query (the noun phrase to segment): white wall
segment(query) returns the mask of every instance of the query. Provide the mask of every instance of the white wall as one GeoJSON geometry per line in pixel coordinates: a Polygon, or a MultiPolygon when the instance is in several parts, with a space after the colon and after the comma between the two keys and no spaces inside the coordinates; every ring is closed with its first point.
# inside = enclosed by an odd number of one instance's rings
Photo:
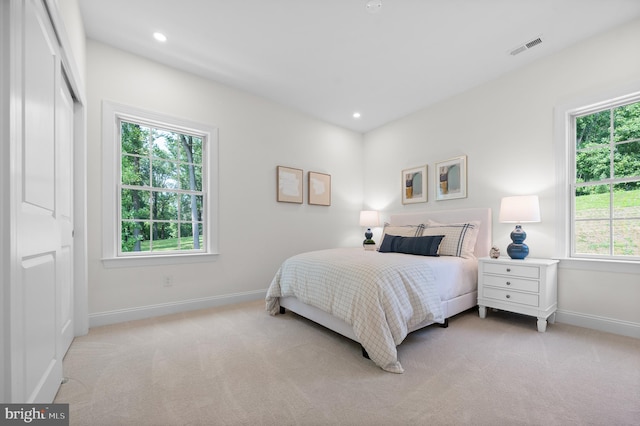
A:
{"type": "MultiPolygon", "coordinates": [[[[556,213],[556,178],[554,128],[554,107],[583,96],[640,80],[640,57],[637,53],[640,36],[640,21],[636,21],[608,33],[596,37],[514,72],[371,132],[365,135],[365,200],[380,210],[395,211],[423,208],[446,209],[486,205],[493,209],[493,241],[505,253],[513,225],[499,223],[497,218],[501,196],[535,193],[540,196],[542,223],[524,225],[531,257],[555,257],[560,218],[556,213]],[[468,198],[459,200],[434,201],[434,163],[459,155],[468,155],[468,198]],[[400,173],[403,168],[429,164],[428,204],[402,206],[400,199],[400,173]]],[[[584,273],[561,261],[559,276],[559,320],[576,324],[617,331],[640,337],[640,265],[605,271],[590,264],[591,271],[584,273]]]]}
{"type": "Polygon", "coordinates": [[[262,297],[279,265],[286,257],[306,250],[360,244],[362,231],[357,223],[363,194],[362,135],[323,123],[263,99],[135,56],[88,39],[87,47],[88,142],[89,310],[92,325],[193,307],[262,297]],[[101,206],[101,104],[104,99],[215,126],[219,128],[219,225],[220,231],[218,260],[210,263],[136,268],[104,268],[102,263],[101,206]],[[276,168],[279,164],[305,170],[305,204],[277,203],[276,198],[276,168]],[[326,172],[332,176],[332,202],[330,207],[308,205],[306,201],[306,171],[326,172]],[[174,283],[172,287],[162,287],[163,275],[172,275],[174,283]]]}

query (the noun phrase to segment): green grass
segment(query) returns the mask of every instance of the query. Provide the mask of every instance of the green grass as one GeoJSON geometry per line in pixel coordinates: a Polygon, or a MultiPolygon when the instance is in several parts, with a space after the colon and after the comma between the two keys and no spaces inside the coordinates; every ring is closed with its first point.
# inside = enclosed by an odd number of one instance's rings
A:
{"type": "MultiPolygon", "coordinates": [[[[591,219],[601,219],[603,220],[581,221],[577,222],[575,231],[576,241],[576,252],[583,254],[596,254],[609,255],[610,239],[609,216],[610,200],[609,193],[580,196],[576,198],[576,218],[591,219]]],[[[640,257],[640,202],[640,189],[630,191],[618,191],[614,193],[615,213],[615,218],[626,218],[630,220],[615,220],[613,227],[613,243],[614,247],[613,254],[617,256],[629,256],[640,257]]]]}
{"type": "MultiPolygon", "coordinates": [[[[193,237],[189,236],[188,237],[174,238],[165,239],[161,240],[153,240],[153,251],[162,251],[193,250],[193,237]]],[[[141,241],[141,251],[150,251],[150,241],[141,241]]],[[[200,248],[204,247],[203,246],[203,239],[200,235],[200,248]]]]}
{"type": "MultiPolygon", "coordinates": [[[[576,210],[578,211],[590,209],[609,209],[609,193],[604,193],[602,194],[596,194],[580,196],[576,198],[576,210]]],[[[640,189],[636,190],[628,191],[619,191],[614,193],[614,199],[617,207],[640,207],[640,189]]]]}

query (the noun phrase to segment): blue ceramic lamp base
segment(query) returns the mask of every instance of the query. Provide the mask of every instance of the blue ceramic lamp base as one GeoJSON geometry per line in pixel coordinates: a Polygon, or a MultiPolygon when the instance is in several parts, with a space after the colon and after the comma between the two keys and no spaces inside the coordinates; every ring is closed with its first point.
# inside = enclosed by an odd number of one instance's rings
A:
{"type": "Polygon", "coordinates": [[[510,237],[513,242],[507,247],[507,252],[509,256],[513,259],[517,259],[521,260],[525,258],[529,253],[529,247],[523,242],[526,238],[526,234],[520,225],[516,225],[515,229],[511,232],[510,237]]]}
{"type": "Polygon", "coordinates": [[[507,252],[509,256],[513,259],[517,259],[521,260],[525,258],[529,253],[529,247],[525,244],[517,244],[511,243],[507,248],[507,252]]]}

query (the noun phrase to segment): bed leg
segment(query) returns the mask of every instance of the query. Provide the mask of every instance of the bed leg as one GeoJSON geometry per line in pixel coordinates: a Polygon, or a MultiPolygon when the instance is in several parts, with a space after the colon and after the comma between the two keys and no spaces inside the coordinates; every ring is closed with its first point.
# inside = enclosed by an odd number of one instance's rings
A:
{"type": "Polygon", "coordinates": [[[362,352],[362,356],[367,359],[371,359],[370,358],[367,352],[363,346],[361,346],[362,352]]]}
{"type": "Polygon", "coordinates": [[[279,312],[280,314],[284,314],[286,313],[286,309],[284,307],[280,306],[279,308],[279,312]]]}
{"type": "Polygon", "coordinates": [[[448,322],[448,318],[445,318],[444,323],[438,325],[442,328],[448,328],[449,324],[448,322]]]}

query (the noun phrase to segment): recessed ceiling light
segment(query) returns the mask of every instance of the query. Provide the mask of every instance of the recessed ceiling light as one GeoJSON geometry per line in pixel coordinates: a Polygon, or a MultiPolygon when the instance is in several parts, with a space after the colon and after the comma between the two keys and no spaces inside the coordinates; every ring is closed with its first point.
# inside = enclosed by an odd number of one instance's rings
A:
{"type": "Polygon", "coordinates": [[[353,114],[353,118],[357,119],[361,117],[361,114],[358,112],[354,112],[353,114]]]}
{"type": "Polygon", "coordinates": [[[154,31],[153,36],[157,41],[161,42],[165,42],[167,41],[167,37],[163,34],[159,32],[155,32],[154,31]]]}

